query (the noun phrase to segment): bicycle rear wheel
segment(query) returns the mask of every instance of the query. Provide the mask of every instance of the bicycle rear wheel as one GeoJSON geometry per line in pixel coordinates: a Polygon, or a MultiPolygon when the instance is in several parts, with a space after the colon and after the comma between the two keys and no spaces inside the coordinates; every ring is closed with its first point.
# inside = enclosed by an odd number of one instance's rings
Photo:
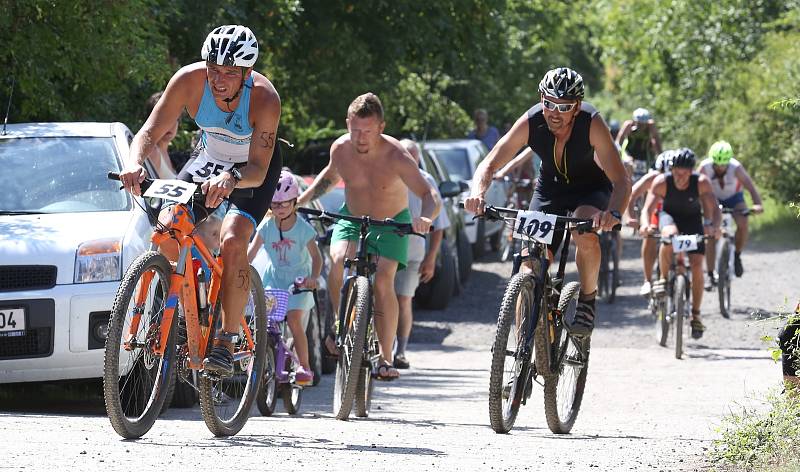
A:
{"type": "Polygon", "coordinates": [[[614,303],[617,288],[620,284],[619,279],[619,260],[618,243],[621,243],[621,239],[617,240],[618,233],[612,233],[610,236],[610,242],[609,246],[611,266],[610,267],[611,274],[610,281],[610,285],[609,303],[614,303]]]}
{"type": "MultiPolygon", "coordinates": [[[[371,401],[375,383],[372,378],[371,373],[372,362],[362,362],[363,366],[360,370],[356,391],[355,400],[356,417],[368,417],[371,405],[371,401]]],[[[377,339],[375,332],[374,323],[371,322],[368,330],[367,341],[368,350],[367,351],[369,359],[377,360],[379,351],[377,339]]]]}
{"type": "MultiPolygon", "coordinates": [[[[571,336],[567,330],[562,326],[556,329],[558,348],[558,371],[552,374],[544,376],[544,398],[545,414],[548,426],[553,433],[560,434],[565,434],[570,432],[577,418],[585,388],[588,370],[590,338],[578,338],[571,336]]],[[[562,319],[571,319],[574,315],[577,307],[580,284],[576,282],[569,282],[562,291],[559,302],[559,310],[562,314],[562,319]]]]}
{"type": "Polygon", "coordinates": [[[342,330],[342,344],[336,367],[333,406],[336,419],[347,420],[355,399],[360,370],[361,372],[368,323],[370,318],[371,298],[369,282],[366,277],[358,276],[349,286],[346,295],[345,313],[343,318],[344,324],[338,328],[342,330]]]}
{"type": "Polygon", "coordinates": [[[722,249],[719,257],[718,268],[718,295],[720,311],[724,318],[730,318],[731,298],[730,262],[730,244],[726,239],[722,245],[722,249]]]}
{"type": "Polygon", "coordinates": [[[686,279],[683,274],[676,275],[673,289],[675,314],[674,317],[674,322],[676,330],[675,337],[675,356],[678,360],[682,358],[683,350],[683,328],[684,320],[686,317],[686,304],[687,300],[686,293],[686,279]]]}
{"type": "Polygon", "coordinates": [[[174,346],[175,328],[178,316],[177,304],[174,311],[167,346],[162,357],[154,351],[161,340],[161,321],[164,314],[170,284],[171,268],[167,259],[157,252],[151,251],[140,255],[132,264],[122,279],[112,307],[105,349],[103,380],[106,410],[113,427],[120,436],[128,439],[141,437],[151,428],[163,407],[175,366],[176,350],[174,346]],[[138,328],[132,340],[127,340],[132,321],[139,316],[138,328]],[[144,304],[136,306],[136,295],[143,291],[144,304]]]}
{"type": "MultiPolygon", "coordinates": [[[[212,378],[202,375],[200,379],[200,402],[202,416],[209,430],[216,436],[229,436],[238,433],[247,421],[252,404],[255,400],[262,382],[269,341],[266,316],[266,303],[260,275],[251,265],[250,270],[250,290],[244,312],[244,319],[251,332],[254,345],[251,353],[247,354],[247,340],[244,335],[244,330],[240,327],[240,340],[234,347],[234,376],[227,378],[212,378]]],[[[221,303],[217,301],[215,319],[221,319],[221,303]]]]}
{"type": "Polygon", "coordinates": [[[535,281],[532,275],[519,273],[511,278],[505,291],[498,318],[495,340],[493,345],[489,387],[489,410],[491,426],[496,433],[506,433],[511,430],[526,392],[530,387],[532,346],[526,346],[525,339],[530,329],[532,311],[535,301],[535,281]]]}

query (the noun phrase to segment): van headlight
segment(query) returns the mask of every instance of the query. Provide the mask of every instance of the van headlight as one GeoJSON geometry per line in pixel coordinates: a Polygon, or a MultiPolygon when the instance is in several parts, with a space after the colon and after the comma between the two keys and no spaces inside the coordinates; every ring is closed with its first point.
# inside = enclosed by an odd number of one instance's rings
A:
{"type": "Polygon", "coordinates": [[[86,283],[116,281],[121,279],[121,241],[113,239],[86,241],[78,247],[76,258],[74,278],[74,283],[86,283]]]}

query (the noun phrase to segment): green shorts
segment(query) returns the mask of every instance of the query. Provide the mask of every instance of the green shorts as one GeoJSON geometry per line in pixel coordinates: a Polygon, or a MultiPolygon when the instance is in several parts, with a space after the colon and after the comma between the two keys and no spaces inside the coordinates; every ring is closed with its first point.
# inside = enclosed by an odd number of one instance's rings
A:
{"type": "MultiPolygon", "coordinates": [[[[408,236],[396,234],[393,228],[388,226],[372,226],[367,237],[368,253],[398,261],[398,270],[405,268],[407,264],[408,236]]],[[[360,234],[360,223],[338,220],[334,226],[331,243],[335,243],[339,241],[358,241],[360,234]]],[[[396,221],[402,223],[411,223],[411,216],[408,209],[404,209],[392,218],[396,221]]],[[[338,212],[347,215],[352,215],[344,204],[338,212]]]]}

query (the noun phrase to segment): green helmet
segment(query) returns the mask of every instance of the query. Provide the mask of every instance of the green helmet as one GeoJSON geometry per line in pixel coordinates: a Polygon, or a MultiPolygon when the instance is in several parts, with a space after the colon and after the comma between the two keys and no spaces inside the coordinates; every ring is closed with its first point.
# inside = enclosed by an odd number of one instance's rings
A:
{"type": "Polygon", "coordinates": [[[711,145],[707,156],[710,157],[715,165],[723,166],[728,165],[733,157],[733,153],[731,145],[725,141],[718,141],[711,145]]]}

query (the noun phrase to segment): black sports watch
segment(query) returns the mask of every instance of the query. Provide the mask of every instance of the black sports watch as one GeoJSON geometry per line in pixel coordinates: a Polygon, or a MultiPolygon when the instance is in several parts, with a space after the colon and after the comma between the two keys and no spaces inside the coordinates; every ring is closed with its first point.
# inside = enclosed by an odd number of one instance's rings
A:
{"type": "Polygon", "coordinates": [[[242,175],[238,168],[234,167],[233,167],[227,171],[234,179],[235,180],[237,185],[242,179],[242,175]]]}
{"type": "Polygon", "coordinates": [[[622,221],[621,215],[619,211],[615,210],[612,210],[607,213],[611,214],[614,217],[620,221],[622,221]]]}

